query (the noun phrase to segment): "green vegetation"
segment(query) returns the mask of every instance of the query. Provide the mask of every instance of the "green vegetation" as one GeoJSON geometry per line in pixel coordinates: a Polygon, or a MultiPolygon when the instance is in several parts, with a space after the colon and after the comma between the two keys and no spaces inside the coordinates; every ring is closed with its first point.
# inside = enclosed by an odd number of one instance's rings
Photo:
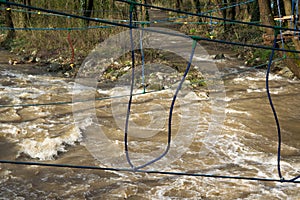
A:
{"type": "MultiPolygon", "coordinates": [[[[70,56],[69,45],[67,40],[68,34],[67,30],[54,31],[50,28],[81,28],[81,30],[72,30],[70,34],[75,50],[75,54],[79,60],[86,56],[99,42],[112,35],[124,30],[124,28],[116,27],[111,28],[83,29],[89,26],[104,26],[107,24],[102,24],[44,13],[14,7],[8,9],[5,5],[1,5],[1,13],[0,26],[7,26],[4,15],[7,11],[12,16],[13,27],[34,28],[49,28],[49,30],[38,30],[16,31],[16,36],[10,41],[8,46],[15,52],[29,54],[33,51],[37,51],[40,57],[54,56],[61,57],[66,59],[70,56]]],[[[31,6],[61,11],[77,15],[84,15],[82,16],[104,19],[119,19],[121,20],[128,19],[129,7],[126,3],[119,3],[113,0],[80,0],[76,1],[68,0],[64,1],[60,0],[54,1],[36,1],[26,0],[21,2],[31,6]]],[[[205,1],[201,2],[198,0],[185,1],[179,0],[174,1],[168,0],[167,1],[143,0],[142,3],[147,3],[177,9],[195,12],[208,12],[217,9],[220,2],[216,1],[205,1]]],[[[212,27],[208,19],[204,20],[196,17],[190,17],[186,18],[179,18],[171,23],[183,22],[176,27],[188,34],[198,34],[207,35],[210,28],[217,28],[223,25],[215,25],[212,27]],[[186,22],[199,22],[199,24],[189,24],[186,22]]],[[[149,10],[138,7],[135,10],[135,20],[144,21],[149,19],[149,10]]],[[[239,7],[239,12],[236,16],[243,16],[246,11],[251,8],[251,4],[239,7]]],[[[170,12],[165,14],[168,17],[175,17],[179,15],[170,12]]],[[[225,13],[215,12],[214,16],[222,17],[225,13]]],[[[224,6],[228,5],[224,2],[224,6]]],[[[244,20],[244,17],[239,19],[244,20]]]]}
{"type": "MultiPolygon", "coordinates": [[[[126,29],[119,27],[102,27],[108,25],[95,22],[71,18],[14,7],[10,7],[4,4],[0,4],[0,27],[10,28],[10,30],[1,29],[0,34],[0,44],[16,53],[26,56],[33,52],[37,52],[37,56],[43,60],[58,60],[63,63],[70,63],[71,52],[68,40],[72,42],[75,56],[74,63],[80,63],[96,45],[110,36],[126,29]],[[25,29],[23,30],[15,30],[16,27],[25,29]],[[30,30],[25,28],[32,28],[40,30],[30,30]]],[[[266,41],[263,40],[263,34],[274,35],[273,30],[247,26],[208,18],[201,18],[193,16],[186,16],[175,13],[155,10],[139,6],[134,8],[134,21],[141,21],[158,20],[158,23],[154,26],[161,26],[176,29],[190,35],[198,35],[206,38],[254,44],[261,44],[266,41]],[[159,24],[159,20],[164,20],[174,17],[171,21],[165,21],[159,24]]],[[[202,1],[198,0],[167,0],[163,1],[155,0],[140,0],[139,2],[191,12],[198,13],[204,13],[209,16],[229,19],[239,21],[256,22],[260,20],[262,24],[274,26],[275,24],[273,16],[278,15],[277,6],[271,7],[271,0],[255,0],[251,1],[233,0],[206,0],[202,1]]],[[[18,3],[23,3],[32,6],[61,11],[72,14],[95,18],[111,20],[117,20],[118,23],[128,23],[129,13],[129,5],[125,3],[121,3],[114,0],[64,0],[48,1],[14,0],[18,3]]],[[[268,51],[252,50],[245,57],[251,64],[258,60],[265,61],[269,53],[268,51]]],[[[290,15],[289,1],[285,0],[279,2],[282,9],[281,15],[290,15]]],[[[229,45],[224,48],[230,47],[243,54],[250,50],[242,47],[237,48],[229,45]]],[[[292,41],[287,41],[295,44],[295,49],[299,50],[300,46],[299,41],[294,40],[292,41]]],[[[288,26],[287,21],[284,25],[288,26]]]]}

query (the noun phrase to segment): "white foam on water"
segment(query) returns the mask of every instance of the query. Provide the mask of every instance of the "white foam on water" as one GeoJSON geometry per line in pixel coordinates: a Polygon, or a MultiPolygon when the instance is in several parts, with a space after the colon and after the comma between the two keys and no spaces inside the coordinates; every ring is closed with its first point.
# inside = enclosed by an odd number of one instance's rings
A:
{"type": "MultiPolygon", "coordinates": [[[[220,130],[220,133],[215,133],[209,134],[200,141],[207,147],[201,150],[203,151],[200,155],[204,156],[209,155],[216,158],[220,158],[218,161],[219,164],[223,164],[234,163],[239,166],[249,170],[250,170],[252,174],[255,170],[257,172],[256,176],[264,178],[277,177],[277,155],[273,154],[267,154],[263,152],[258,151],[244,144],[244,136],[248,135],[252,137],[263,137],[249,131],[245,125],[237,122],[229,117],[223,127],[224,132],[220,130]]],[[[281,164],[283,171],[288,174],[290,173],[294,175],[297,174],[297,168],[293,164],[286,162],[282,161],[281,164]]],[[[289,151],[297,152],[296,148],[292,147],[282,144],[282,148],[289,151]]],[[[244,114],[244,112],[237,111],[232,109],[228,110],[232,113],[244,114]]],[[[222,170],[222,174],[233,175],[227,172],[222,170]]],[[[215,174],[219,172],[214,170],[210,172],[215,174]]],[[[266,140],[264,137],[260,139],[266,140]]],[[[207,167],[211,166],[208,163],[207,167]]],[[[276,142],[273,144],[276,146],[276,142]]]]}
{"type": "Polygon", "coordinates": [[[286,80],[290,83],[299,83],[300,79],[299,79],[296,77],[292,78],[294,79],[288,79],[286,80]]]}
{"type": "MultiPolygon", "coordinates": [[[[266,91],[266,89],[264,88],[249,88],[248,90],[247,88],[247,93],[263,93],[261,92],[265,93],[266,91]]],[[[279,94],[279,92],[281,92],[285,89],[282,87],[278,87],[280,88],[270,88],[270,93],[273,94],[279,94]]]]}
{"type": "Polygon", "coordinates": [[[68,132],[64,133],[59,136],[55,137],[46,137],[38,139],[30,138],[23,139],[19,144],[20,148],[19,153],[19,155],[23,153],[31,157],[32,158],[36,158],[42,160],[51,160],[55,158],[58,154],[60,152],[65,152],[68,145],[74,145],[76,141],[77,142],[81,141],[82,137],[80,132],[77,128],[77,127],[72,126],[74,127],[70,127],[70,129],[68,132]]]}
{"type": "MultiPolygon", "coordinates": [[[[195,142],[206,144],[208,156],[216,157],[216,164],[205,163],[198,159],[200,148],[196,150],[186,150],[194,158],[191,163],[181,163],[182,166],[172,165],[173,169],[196,170],[204,166],[210,174],[232,175],[227,164],[233,164],[247,170],[252,173],[256,173],[256,176],[266,178],[272,177],[277,178],[276,154],[268,154],[255,150],[243,143],[245,135],[259,137],[258,139],[268,139],[253,133],[243,124],[231,118],[227,119],[222,131],[209,135],[206,124],[210,122],[205,113],[206,118],[202,119],[205,124],[203,128],[196,134],[199,136],[195,142]],[[185,168],[187,165],[195,167],[193,169],[185,168]]],[[[289,199],[290,190],[299,191],[300,185],[290,185],[282,183],[274,184],[270,185],[263,182],[255,182],[236,180],[225,180],[195,177],[176,177],[156,175],[151,175],[150,180],[157,180],[157,184],[150,183],[147,187],[147,181],[143,182],[141,190],[145,198],[154,199],[241,199],[289,199]]],[[[16,141],[20,140],[20,149],[19,154],[23,153],[35,158],[42,160],[51,160],[58,156],[59,152],[63,152],[67,151],[67,146],[81,141],[81,133],[72,123],[72,117],[68,116],[59,118],[40,118],[38,122],[25,122],[18,125],[14,124],[5,123],[1,125],[1,134],[16,139],[16,141]],[[54,127],[61,124],[65,124],[64,132],[58,132],[54,127]]],[[[108,180],[98,175],[89,179],[83,176],[79,176],[80,182],[67,190],[68,196],[81,190],[79,189],[88,190],[91,183],[100,181],[111,182],[114,180],[124,181],[124,177],[128,181],[119,188],[120,184],[112,185],[117,189],[111,189],[111,197],[118,198],[124,198],[124,193],[129,194],[133,194],[138,193],[139,184],[138,179],[149,179],[148,175],[143,176],[138,174],[116,172],[120,177],[110,177],[108,180]],[[138,184],[128,184],[128,182],[133,182],[138,184]],[[88,179],[88,184],[84,181],[88,179]]],[[[21,103],[23,98],[37,98],[40,91],[38,88],[33,88],[33,93],[28,90],[25,91],[21,88],[8,87],[5,92],[15,99],[15,102],[21,103]]],[[[240,83],[248,86],[250,82],[264,81],[266,73],[260,72],[253,77],[240,77],[234,79],[234,83],[240,83]]],[[[11,73],[10,76],[22,78],[38,80],[36,83],[47,85],[47,81],[50,81],[53,86],[57,84],[61,87],[66,87],[64,82],[48,79],[43,82],[41,78],[34,77],[11,73]]],[[[287,161],[282,161],[282,168],[287,177],[299,173],[299,165],[295,165],[287,161]]],[[[156,144],[150,141],[143,144],[139,143],[131,143],[135,149],[141,146],[156,146],[162,149],[166,148],[164,143],[156,144]]],[[[90,117],[83,118],[78,125],[82,130],[94,123],[90,117]]],[[[230,114],[252,116],[245,111],[228,108],[225,113],[230,114]]],[[[247,92],[249,93],[258,92],[265,92],[264,89],[259,89],[256,85],[252,85],[247,92]]],[[[280,80],[283,78],[270,74],[270,80],[280,80]]],[[[165,94],[167,90],[156,93],[152,98],[159,98],[159,95],[165,94]]],[[[104,91],[99,90],[99,94],[116,94],[109,91],[104,91]]],[[[64,174],[55,176],[61,179],[67,179],[64,174]]],[[[225,97],[224,101],[228,102],[232,101],[232,97],[225,97]]],[[[243,175],[244,172],[234,171],[234,175],[243,175]]],[[[90,88],[82,88],[82,90],[72,91],[80,93],[90,88]]],[[[0,173],[11,178],[9,171],[5,175],[2,169],[0,173]]],[[[283,143],[283,147],[295,151],[297,150],[286,146],[283,143]]],[[[32,109],[30,112],[34,113],[42,111],[32,109]]],[[[192,99],[202,100],[194,96],[191,96],[192,99]]],[[[150,94],[145,94],[145,100],[149,97],[150,94]]],[[[235,100],[242,96],[234,96],[235,100]]],[[[51,112],[45,111],[48,116],[51,112]]],[[[0,183],[3,181],[9,179],[1,179],[0,183]]],[[[152,155],[148,155],[150,160],[152,155]]],[[[74,183],[71,181],[66,184],[74,183]]],[[[126,91],[126,95],[130,94],[126,91]]],[[[280,92],[281,87],[277,92],[280,92]]]]}
{"type": "Polygon", "coordinates": [[[206,61],[217,62],[217,60],[215,60],[214,61],[213,56],[207,55],[203,56],[199,57],[201,56],[195,56],[194,54],[193,59],[195,59],[197,61],[206,61]]]}
{"type": "Polygon", "coordinates": [[[108,95],[112,92],[109,90],[105,90],[99,89],[96,91],[100,94],[108,95]]]}
{"type": "MultiPolygon", "coordinates": [[[[243,76],[239,76],[233,79],[233,82],[237,84],[247,84],[248,86],[248,82],[253,83],[257,82],[261,82],[264,83],[266,79],[266,72],[257,72],[255,73],[250,73],[246,75],[243,76]]],[[[285,78],[281,76],[276,74],[270,73],[269,76],[269,81],[274,81],[285,80],[285,78]]]]}
{"type": "Polygon", "coordinates": [[[272,80],[270,81],[275,80],[280,80],[287,79],[277,74],[270,73],[269,76],[269,80],[272,80]]]}
{"type": "Polygon", "coordinates": [[[227,96],[223,99],[225,102],[229,102],[233,100],[234,99],[227,96]]]}
{"type": "Polygon", "coordinates": [[[254,77],[248,76],[244,78],[247,80],[253,82],[254,81],[259,82],[257,81],[262,81],[263,79],[262,78],[264,77],[254,77]]]}
{"type": "MultiPolygon", "coordinates": [[[[152,199],[199,199],[237,199],[242,200],[246,199],[250,200],[255,199],[292,199],[288,194],[290,188],[295,190],[296,186],[289,186],[286,184],[280,184],[281,186],[274,186],[264,183],[252,181],[235,180],[221,179],[204,178],[196,177],[177,177],[175,178],[169,178],[165,180],[168,184],[149,187],[149,189],[144,192],[145,197],[149,196],[152,199]],[[282,186],[288,186],[286,188],[282,188],[282,186]]],[[[157,177],[160,182],[161,178],[157,177]]]]}
{"type": "Polygon", "coordinates": [[[73,95],[77,94],[81,94],[88,91],[92,91],[96,90],[92,87],[87,86],[76,83],[76,87],[72,86],[74,88],[70,88],[73,90],[69,90],[68,94],[72,94],[73,95]]]}
{"type": "Polygon", "coordinates": [[[0,95],[4,98],[7,97],[11,99],[11,104],[18,104],[22,103],[22,100],[18,96],[22,91],[22,89],[15,89],[8,87],[4,87],[4,90],[0,91],[0,95]]]}
{"type": "Polygon", "coordinates": [[[236,77],[238,78],[234,78],[233,81],[235,83],[241,83],[245,81],[245,78],[243,77],[236,77]]]}
{"type": "Polygon", "coordinates": [[[227,113],[230,114],[238,114],[250,116],[252,115],[248,112],[246,111],[241,111],[233,109],[227,108],[225,110],[226,115],[227,113]]]}
{"type": "MultiPolygon", "coordinates": [[[[13,124],[9,122],[2,124],[0,134],[10,141],[18,142],[19,151],[18,155],[25,154],[32,158],[36,158],[42,160],[50,160],[56,157],[58,153],[67,151],[67,146],[73,145],[77,142],[81,141],[81,134],[78,128],[74,124],[72,118],[68,115],[60,117],[52,118],[54,108],[50,106],[45,106],[41,107],[18,107],[18,120],[25,120],[24,122],[13,124]]],[[[66,93],[60,94],[59,90],[64,89],[68,92],[72,85],[59,78],[52,77],[20,74],[8,71],[3,71],[2,75],[15,78],[12,81],[16,82],[16,84],[3,87],[5,90],[0,91],[1,96],[6,96],[11,99],[9,104],[27,104],[25,100],[31,100],[28,102],[32,103],[32,99],[35,103],[39,103],[38,97],[51,93],[46,100],[51,100],[51,94],[66,96],[66,93]],[[26,87],[26,81],[30,81],[30,85],[26,87]]]]}
{"type": "Polygon", "coordinates": [[[11,77],[21,78],[20,79],[25,77],[25,75],[23,74],[18,73],[10,71],[11,70],[5,70],[0,72],[2,74],[0,75],[11,77]]]}
{"type": "Polygon", "coordinates": [[[35,99],[42,95],[46,94],[47,93],[42,90],[39,90],[35,88],[31,88],[31,90],[22,90],[22,92],[18,94],[18,98],[23,99],[35,99]]]}
{"type": "Polygon", "coordinates": [[[82,119],[84,120],[79,121],[81,122],[77,121],[76,126],[80,129],[87,130],[85,129],[93,124],[93,120],[90,116],[88,117],[82,119]]]}
{"type": "Polygon", "coordinates": [[[266,89],[264,88],[262,89],[247,89],[247,93],[257,93],[266,92],[266,89]]]}

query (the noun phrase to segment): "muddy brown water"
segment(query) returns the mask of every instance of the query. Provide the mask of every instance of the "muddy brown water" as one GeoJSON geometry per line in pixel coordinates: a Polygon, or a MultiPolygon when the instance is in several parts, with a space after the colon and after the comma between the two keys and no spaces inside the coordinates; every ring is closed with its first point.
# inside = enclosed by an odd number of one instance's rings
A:
{"type": "MultiPolygon", "coordinates": [[[[187,93],[182,92],[175,107],[173,119],[174,143],[170,157],[147,168],[161,170],[211,174],[220,175],[268,178],[277,178],[277,134],[274,119],[267,98],[265,88],[265,69],[234,74],[223,79],[225,96],[219,100],[224,106],[224,121],[216,117],[212,119],[211,95],[207,95],[207,91],[189,89],[187,93]]],[[[183,176],[173,176],[153,174],[47,167],[0,164],[0,199],[172,199],[299,199],[299,184],[183,176]]],[[[123,128],[128,98],[124,97],[117,100],[96,101],[93,105],[89,103],[77,103],[75,111],[80,113],[74,121],[74,109],[71,104],[55,105],[7,107],[0,108],[0,159],[79,165],[129,167],[124,157],[123,128]],[[107,141],[97,135],[99,129],[107,137],[107,141]],[[92,117],[88,111],[95,112],[92,117]]],[[[49,74],[41,67],[20,64],[15,66],[8,65],[5,60],[11,55],[2,50],[0,66],[0,87],[1,105],[22,104],[33,104],[53,102],[69,102],[77,91],[83,96],[90,91],[87,86],[82,86],[82,90],[74,90],[74,79],[64,78],[49,74]]],[[[158,155],[165,148],[167,127],[168,111],[173,92],[167,89],[154,93],[150,93],[135,97],[133,102],[129,133],[129,148],[134,163],[138,165],[158,155]],[[136,132],[142,134],[137,137],[136,132]]],[[[287,79],[271,73],[270,79],[271,91],[280,122],[282,133],[282,160],[281,164],[283,176],[288,180],[300,174],[300,111],[299,107],[300,93],[300,81],[287,79]]],[[[233,58],[224,60],[214,61],[222,74],[243,71],[245,68],[241,62],[233,58]]],[[[97,95],[103,97],[116,94],[116,87],[111,89],[98,88],[97,95]]],[[[209,53],[214,54],[220,53],[210,46],[209,53]]],[[[163,79],[165,74],[161,73],[163,79]]]]}

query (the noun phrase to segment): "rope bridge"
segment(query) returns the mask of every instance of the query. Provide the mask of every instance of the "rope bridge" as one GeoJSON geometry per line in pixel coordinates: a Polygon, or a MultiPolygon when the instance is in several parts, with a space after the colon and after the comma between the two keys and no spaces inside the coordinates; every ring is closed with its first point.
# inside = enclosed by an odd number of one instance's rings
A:
{"type": "MultiPolygon", "coordinates": [[[[277,35],[283,31],[297,31],[297,29],[287,28],[279,26],[271,26],[254,23],[221,18],[212,16],[205,13],[195,13],[167,8],[146,4],[139,3],[135,1],[125,0],[116,0],[130,5],[129,18],[128,24],[120,23],[123,21],[115,20],[117,21],[95,18],[90,18],[78,15],[47,9],[35,7],[8,1],[0,0],[0,4],[4,4],[33,10],[44,13],[78,19],[82,19],[96,22],[106,24],[105,26],[99,26],[93,28],[107,28],[116,26],[130,29],[131,52],[132,66],[131,84],[125,126],[124,139],[126,158],[130,168],[117,168],[90,166],[62,164],[55,164],[40,162],[30,162],[7,160],[0,160],[0,163],[20,165],[31,165],[53,167],[98,170],[116,171],[153,174],[173,175],[186,176],[205,177],[223,179],[236,179],[254,181],[276,182],[287,183],[300,183],[299,179],[300,175],[297,176],[290,179],[286,179],[282,176],[281,165],[281,132],[280,125],[270,92],[269,87],[269,75],[275,52],[279,51],[283,52],[300,53],[298,50],[289,50],[282,48],[277,48],[277,35]],[[172,123],[173,108],[178,94],[187,75],[191,66],[197,42],[197,41],[205,40],[211,42],[256,48],[267,49],[272,51],[267,65],[266,82],[266,87],[269,103],[273,113],[276,124],[278,140],[277,157],[277,164],[278,178],[266,178],[235,176],[227,176],[208,174],[197,173],[175,172],[166,171],[144,170],[143,168],[150,165],[164,157],[168,152],[170,148],[172,135],[172,131],[171,127],[172,123]],[[168,129],[168,141],[164,152],[156,158],[140,166],[134,166],[131,161],[128,149],[128,130],[131,106],[133,96],[153,92],[155,91],[146,92],[144,87],[144,92],[134,94],[133,92],[135,69],[135,55],[132,34],[132,29],[140,29],[140,30],[172,35],[182,37],[190,38],[194,41],[191,49],[190,58],[184,73],[173,97],[169,112],[168,129]],[[167,11],[185,15],[188,16],[194,16],[212,20],[216,20],[243,25],[251,26],[255,26],[263,28],[272,28],[274,31],[274,40],[272,46],[266,46],[220,40],[206,38],[198,36],[187,36],[175,33],[171,33],[158,30],[147,29],[138,26],[142,22],[133,22],[133,13],[135,6],[140,6],[158,9],[162,11],[167,11]]],[[[32,106],[59,105],[76,103],[74,102],[49,102],[51,103],[29,104],[7,105],[0,105],[0,108],[7,107],[32,106]]],[[[114,96],[116,97],[100,98],[95,100],[103,100],[113,98],[120,98],[125,96],[114,96]]],[[[140,39],[140,46],[142,57],[144,60],[143,47],[140,39]]],[[[46,30],[65,30],[62,28],[56,28],[46,30]]],[[[72,45],[70,41],[70,35],[68,35],[68,40],[72,49],[72,45]]],[[[74,52],[72,52],[72,59],[74,56],[74,52]]],[[[246,3],[254,2],[251,0],[246,3]]],[[[22,30],[20,27],[20,29],[16,28],[16,30],[22,30]]],[[[88,102],[93,100],[84,100],[88,102]]],[[[71,30],[69,27],[66,30],[71,30]]],[[[144,65],[142,65],[143,69],[144,71],[144,65]]],[[[251,68],[255,69],[256,67],[251,68]]]]}

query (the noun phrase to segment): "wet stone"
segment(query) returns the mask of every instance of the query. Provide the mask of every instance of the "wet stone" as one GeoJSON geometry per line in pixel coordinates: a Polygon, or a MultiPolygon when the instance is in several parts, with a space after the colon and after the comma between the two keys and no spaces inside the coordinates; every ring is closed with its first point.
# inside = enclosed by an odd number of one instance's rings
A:
{"type": "Polygon", "coordinates": [[[13,108],[3,108],[5,109],[0,109],[0,122],[12,122],[21,120],[21,118],[13,108]]]}
{"type": "Polygon", "coordinates": [[[12,101],[13,100],[9,97],[5,96],[3,97],[1,97],[0,101],[0,105],[7,105],[11,103],[12,101]]]}

